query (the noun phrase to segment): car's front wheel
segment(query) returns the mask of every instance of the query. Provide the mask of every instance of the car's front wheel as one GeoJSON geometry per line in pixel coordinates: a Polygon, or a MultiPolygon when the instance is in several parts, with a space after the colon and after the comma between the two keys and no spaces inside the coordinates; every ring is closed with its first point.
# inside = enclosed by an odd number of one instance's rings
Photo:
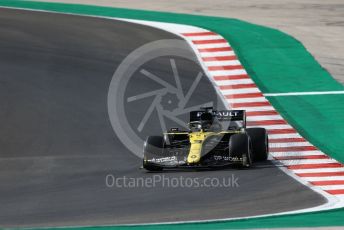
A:
{"type": "Polygon", "coordinates": [[[148,159],[151,159],[157,156],[161,156],[163,152],[164,142],[164,137],[162,136],[148,136],[145,142],[143,152],[143,168],[144,168],[149,171],[161,171],[163,168],[156,165],[154,165],[148,162],[148,159]]]}

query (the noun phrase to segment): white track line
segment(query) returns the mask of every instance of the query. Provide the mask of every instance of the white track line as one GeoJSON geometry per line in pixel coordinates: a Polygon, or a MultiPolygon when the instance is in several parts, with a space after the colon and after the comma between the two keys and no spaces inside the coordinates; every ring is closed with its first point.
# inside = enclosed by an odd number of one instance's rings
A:
{"type": "Polygon", "coordinates": [[[294,142],[278,143],[269,143],[269,146],[272,147],[276,148],[277,147],[286,147],[301,146],[313,146],[313,145],[306,141],[304,142],[294,142]]]}
{"type": "MultiPolygon", "coordinates": [[[[252,102],[266,102],[267,100],[266,98],[262,97],[257,97],[255,98],[236,98],[232,99],[234,98],[227,99],[227,102],[230,103],[237,103],[252,102]]],[[[249,120],[248,118],[247,120],[249,120]]]]}
{"type": "MultiPolygon", "coordinates": [[[[236,80],[220,80],[222,81],[215,80],[215,83],[219,86],[235,85],[240,84],[251,84],[255,83],[251,80],[253,79],[240,79],[236,80]]],[[[212,75],[215,76],[217,75],[212,75]]]]}
{"type": "Polygon", "coordinates": [[[303,177],[303,179],[304,179],[311,182],[318,181],[332,181],[339,180],[344,181],[344,176],[331,176],[327,177],[303,177]]]}
{"type": "Polygon", "coordinates": [[[221,52],[200,52],[200,56],[203,57],[218,57],[223,56],[221,57],[225,56],[227,57],[228,56],[233,56],[235,55],[234,51],[223,51],[221,52]]]}
{"type": "Polygon", "coordinates": [[[202,40],[200,41],[207,40],[212,40],[223,39],[223,37],[219,35],[210,35],[206,36],[187,36],[188,40],[195,41],[197,41],[202,40]]]}
{"type": "Polygon", "coordinates": [[[230,61],[206,61],[203,63],[207,66],[221,66],[232,65],[236,66],[237,65],[241,65],[240,61],[236,60],[232,60],[230,61]]]}
{"type": "Polygon", "coordinates": [[[342,190],[344,189],[344,185],[326,185],[322,186],[316,186],[322,189],[323,190],[342,190]]]}
{"type": "Polygon", "coordinates": [[[321,156],[326,155],[320,151],[316,150],[313,151],[303,151],[297,152],[299,151],[287,152],[270,152],[270,154],[274,157],[291,157],[304,156],[308,156],[317,155],[321,156]]]}
{"type": "Polygon", "coordinates": [[[243,88],[239,89],[224,89],[220,91],[225,95],[233,95],[238,94],[255,93],[260,93],[260,90],[257,88],[243,88]]]}
{"type": "Polygon", "coordinates": [[[214,76],[232,75],[243,75],[248,73],[243,69],[236,69],[234,70],[221,70],[211,71],[211,75],[214,76]]]}
{"type": "Polygon", "coordinates": [[[274,110],[274,107],[270,106],[261,106],[247,107],[235,106],[232,108],[239,110],[246,110],[247,112],[256,111],[269,111],[274,110]]]}
{"type": "Polygon", "coordinates": [[[308,159],[304,160],[280,160],[280,162],[287,166],[293,165],[310,164],[322,164],[335,163],[338,161],[331,159],[308,159]]]}
{"type": "MultiPolygon", "coordinates": [[[[282,120],[283,119],[282,116],[278,115],[268,115],[264,116],[249,116],[247,117],[247,121],[254,121],[269,120],[280,120],[280,119],[282,120]]],[[[266,100],[265,97],[264,99],[266,100]]]]}
{"type": "Polygon", "coordinates": [[[301,138],[303,137],[299,134],[297,133],[293,133],[295,134],[269,134],[269,139],[273,139],[288,138],[301,138]]]}
{"type": "Polygon", "coordinates": [[[297,92],[279,93],[267,93],[263,95],[270,97],[283,96],[295,96],[312,95],[318,95],[335,94],[344,94],[344,91],[321,91],[315,92],[316,91],[312,92],[297,92]]]}
{"type": "Polygon", "coordinates": [[[279,129],[292,129],[292,127],[288,124],[284,124],[286,125],[251,125],[253,126],[248,125],[247,127],[260,127],[268,129],[266,130],[274,129],[272,130],[279,129]]]}
{"type": "Polygon", "coordinates": [[[228,44],[224,43],[217,43],[215,44],[195,44],[195,45],[198,49],[202,49],[215,48],[230,47],[228,44]]]}
{"type": "Polygon", "coordinates": [[[325,168],[309,169],[299,169],[293,170],[292,169],[293,173],[297,174],[302,173],[315,173],[332,172],[344,172],[344,167],[339,167],[337,168],[325,168]]]}

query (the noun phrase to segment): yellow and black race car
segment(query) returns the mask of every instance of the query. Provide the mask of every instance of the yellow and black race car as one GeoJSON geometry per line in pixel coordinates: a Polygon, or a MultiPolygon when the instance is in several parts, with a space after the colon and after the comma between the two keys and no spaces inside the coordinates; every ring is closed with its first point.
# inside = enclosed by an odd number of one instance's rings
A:
{"type": "Polygon", "coordinates": [[[143,168],[150,171],[159,171],[165,168],[192,168],[223,167],[233,165],[246,168],[251,166],[254,162],[267,160],[269,148],[267,131],[263,128],[246,128],[246,115],[244,110],[226,110],[216,111],[211,107],[207,107],[200,110],[190,112],[189,130],[184,131],[174,128],[160,136],[148,136],[144,144],[143,168]]]}

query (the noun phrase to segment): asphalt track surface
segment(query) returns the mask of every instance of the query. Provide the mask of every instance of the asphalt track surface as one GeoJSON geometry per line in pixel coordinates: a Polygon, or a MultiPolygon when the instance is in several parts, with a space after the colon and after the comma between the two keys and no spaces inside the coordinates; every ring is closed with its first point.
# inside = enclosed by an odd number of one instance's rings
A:
{"type": "MultiPolygon", "coordinates": [[[[323,198],[283,173],[269,162],[258,165],[250,170],[229,169],[217,171],[165,172],[157,175],[173,178],[185,177],[202,179],[208,177],[220,179],[235,176],[238,180],[239,187],[225,188],[206,188],[164,187],[160,184],[154,188],[108,188],[105,183],[105,175],[112,174],[118,177],[147,178],[155,175],[139,169],[141,160],[129,152],[116,136],[110,124],[107,108],[107,94],[112,75],[120,63],[128,54],[144,44],[161,39],[179,39],[172,34],[144,26],[112,20],[5,9],[0,9],[0,194],[0,226],[45,226],[118,224],[192,220],[249,216],[301,209],[316,206],[325,202],[323,198]]],[[[185,60],[176,58],[181,76],[190,76],[183,79],[186,89],[192,82],[192,77],[197,75],[200,67],[185,60]]],[[[215,95],[207,78],[203,77],[200,82],[197,94],[192,99],[195,104],[214,99],[215,95]]],[[[145,67],[158,75],[170,76],[170,66],[167,57],[161,57],[145,67]]],[[[137,112],[145,106],[133,108],[130,119],[137,120],[143,115],[137,112]]],[[[138,91],[147,85],[151,86],[151,82],[143,80],[136,85],[138,91]]],[[[190,48],[190,56],[194,55],[190,48]]]]}

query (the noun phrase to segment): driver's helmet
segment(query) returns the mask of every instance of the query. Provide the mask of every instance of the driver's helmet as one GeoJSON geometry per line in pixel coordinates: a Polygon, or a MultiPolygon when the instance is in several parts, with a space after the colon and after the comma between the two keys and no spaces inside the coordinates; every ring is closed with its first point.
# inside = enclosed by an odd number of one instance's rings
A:
{"type": "Polygon", "coordinates": [[[199,121],[193,121],[189,123],[189,130],[192,132],[198,132],[202,130],[206,132],[209,131],[220,131],[221,129],[221,125],[218,120],[214,117],[212,113],[208,113],[208,112],[202,114],[199,121]]]}
{"type": "Polygon", "coordinates": [[[201,115],[202,127],[204,131],[206,131],[217,132],[222,130],[222,126],[220,122],[219,121],[216,116],[215,116],[211,113],[205,113],[201,115]]]}
{"type": "Polygon", "coordinates": [[[201,121],[192,121],[194,122],[190,122],[189,125],[189,130],[192,132],[200,132],[202,129],[202,125],[201,121]]]}
{"type": "Polygon", "coordinates": [[[210,130],[212,126],[214,121],[214,117],[212,113],[210,113],[206,112],[208,113],[203,113],[200,118],[202,123],[202,128],[204,131],[208,131],[210,130]]]}
{"type": "Polygon", "coordinates": [[[212,114],[210,113],[203,113],[202,115],[201,113],[200,120],[198,121],[194,121],[189,123],[189,128],[191,132],[198,132],[202,130],[204,131],[208,131],[211,129],[213,122],[214,119],[212,114]]]}

